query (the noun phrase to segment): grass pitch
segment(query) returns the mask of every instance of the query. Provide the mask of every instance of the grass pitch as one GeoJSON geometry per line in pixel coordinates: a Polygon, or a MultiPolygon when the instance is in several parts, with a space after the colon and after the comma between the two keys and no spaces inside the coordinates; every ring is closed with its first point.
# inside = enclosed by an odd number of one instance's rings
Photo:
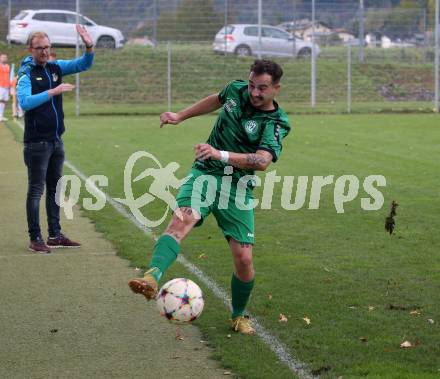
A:
{"type": "MultiPolygon", "coordinates": [[[[314,374],[323,377],[437,378],[440,367],[440,312],[438,297],[440,287],[439,238],[438,162],[440,133],[438,115],[370,115],[366,116],[301,116],[292,118],[293,132],[285,141],[282,157],[270,170],[276,169],[278,175],[308,176],[310,181],[314,175],[356,175],[361,183],[359,195],[345,206],[345,213],[337,215],[333,202],[334,184],[323,188],[319,209],[308,210],[309,188],[304,208],[296,211],[286,211],[280,205],[281,185],[276,183],[272,210],[256,210],[256,245],[254,250],[257,279],[249,309],[262,323],[288,347],[294,356],[308,365],[314,374]],[[366,212],[360,207],[361,197],[368,197],[362,189],[362,180],[370,174],[383,175],[387,181],[386,187],[379,188],[385,200],[382,210],[366,212]],[[385,233],[384,225],[392,199],[398,202],[395,234],[385,233]],[[399,344],[408,340],[414,347],[402,350],[399,344]],[[287,317],[287,322],[278,321],[281,313],[287,317]],[[303,318],[311,319],[309,326],[303,318]]],[[[211,116],[189,120],[178,126],[159,129],[158,117],[85,117],[67,120],[66,147],[68,159],[88,175],[103,174],[109,178],[108,192],[114,197],[123,197],[123,173],[126,160],[135,151],[144,150],[154,154],[163,165],[176,160],[181,166],[176,176],[184,177],[193,160],[192,145],[206,140],[215,118],[211,116]]],[[[216,350],[217,358],[241,376],[250,378],[291,377],[291,373],[257,338],[234,335],[228,339],[228,311],[205,287],[206,307],[197,323],[216,350]]],[[[197,228],[183,244],[183,254],[224,288],[229,290],[232,262],[228,247],[211,216],[201,228],[197,228]]],[[[153,243],[107,205],[103,210],[86,212],[114,244],[120,255],[131,260],[133,265],[145,267],[153,243]]],[[[155,201],[142,211],[153,218],[163,213],[163,202],[155,201]]],[[[176,263],[163,280],[178,276],[191,276],[176,263]]],[[[146,182],[134,186],[135,196],[145,192],[146,182]]],[[[132,177],[145,168],[140,160],[132,177]]],[[[153,232],[160,235],[166,223],[153,232]]],[[[255,196],[261,199],[261,189],[256,188],[255,196]]]]}

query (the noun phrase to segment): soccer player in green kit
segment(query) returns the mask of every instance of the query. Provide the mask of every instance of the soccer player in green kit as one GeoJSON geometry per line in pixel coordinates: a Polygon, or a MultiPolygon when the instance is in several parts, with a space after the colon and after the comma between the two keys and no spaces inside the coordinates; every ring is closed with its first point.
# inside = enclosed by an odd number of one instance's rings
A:
{"type": "Polygon", "coordinates": [[[176,199],[177,207],[170,223],[155,245],[149,267],[143,278],[136,278],[129,281],[129,285],[132,291],[144,295],[148,300],[156,298],[158,291],[158,284],[163,274],[178,256],[181,242],[195,226],[199,226],[210,213],[214,215],[231,249],[235,270],[231,280],[232,302],[232,329],[243,334],[254,334],[255,330],[244,312],[254,285],[254,270],[252,260],[252,252],[254,241],[254,213],[252,207],[242,205],[252,203],[253,183],[250,179],[256,171],[265,171],[271,162],[276,162],[280,156],[283,138],[288,135],[290,128],[286,113],[280,108],[274,99],[280,89],[280,80],[283,74],[281,67],[275,62],[267,60],[256,60],[251,67],[248,82],[237,80],[231,82],[218,94],[211,95],[177,113],[167,112],[160,115],[160,126],[167,124],[175,125],[189,118],[209,113],[222,108],[207,143],[195,145],[195,161],[191,170],[189,179],[181,186],[176,199]],[[206,187],[200,179],[208,175],[213,178],[206,187]],[[225,176],[229,176],[228,185],[221,185],[225,176]],[[245,197],[244,202],[237,197],[245,197]]]}

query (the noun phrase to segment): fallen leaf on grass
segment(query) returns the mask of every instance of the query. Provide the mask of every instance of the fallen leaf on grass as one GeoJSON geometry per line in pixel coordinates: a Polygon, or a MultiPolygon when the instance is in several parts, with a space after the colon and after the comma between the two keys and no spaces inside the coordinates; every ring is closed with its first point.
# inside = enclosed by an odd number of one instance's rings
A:
{"type": "Polygon", "coordinates": [[[231,375],[231,372],[230,371],[226,371],[222,374],[227,375],[231,375]]]}
{"type": "Polygon", "coordinates": [[[411,315],[419,315],[422,313],[420,311],[416,309],[417,310],[413,310],[409,312],[411,315]]]}
{"type": "Polygon", "coordinates": [[[391,235],[392,235],[395,227],[395,219],[394,219],[397,214],[396,212],[396,208],[400,205],[393,200],[391,205],[391,209],[390,213],[386,219],[385,222],[385,230],[391,235]]]}
{"type": "Polygon", "coordinates": [[[199,259],[205,259],[208,257],[203,253],[199,255],[198,258],[199,259]]]}
{"type": "Polygon", "coordinates": [[[428,323],[433,324],[436,322],[432,319],[428,319],[428,321],[427,319],[428,323]]]}
{"type": "Polygon", "coordinates": [[[133,270],[138,271],[140,271],[140,269],[141,268],[137,267],[133,270]]]}
{"type": "Polygon", "coordinates": [[[227,338],[231,338],[231,334],[229,334],[228,333],[227,338]]]}
{"type": "Polygon", "coordinates": [[[399,310],[404,311],[412,309],[415,310],[420,310],[421,308],[421,307],[417,305],[413,305],[409,306],[396,304],[389,304],[387,308],[390,310],[399,310]]]}
{"type": "Polygon", "coordinates": [[[360,337],[359,340],[363,342],[368,342],[368,337],[360,337]]]}
{"type": "Polygon", "coordinates": [[[176,335],[175,339],[178,340],[179,340],[183,341],[184,339],[185,338],[181,335],[176,335]]]}
{"type": "Polygon", "coordinates": [[[310,325],[311,323],[310,317],[309,319],[306,315],[304,318],[303,316],[303,319],[307,325],[310,325]]]}
{"type": "Polygon", "coordinates": [[[279,322],[287,322],[288,320],[288,319],[284,314],[280,313],[279,318],[279,322]]]}
{"type": "Polygon", "coordinates": [[[369,305],[368,308],[369,311],[372,311],[376,308],[373,306],[369,305]]]}
{"type": "Polygon", "coordinates": [[[272,300],[272,294],[269,294],[268,297],[269,300],[272,300]]]}
{"type": "Polygon", "coordinates": [[[402,348],[412,348],[413,346],[409,341],[405,341],[401,343],[400,346],[402,348]]]}

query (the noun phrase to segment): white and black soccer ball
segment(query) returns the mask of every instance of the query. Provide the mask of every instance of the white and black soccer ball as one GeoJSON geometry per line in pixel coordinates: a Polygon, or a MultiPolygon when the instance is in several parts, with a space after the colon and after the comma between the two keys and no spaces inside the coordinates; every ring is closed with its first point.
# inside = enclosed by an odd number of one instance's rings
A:
{"type": "Polygon", "coordinates": [[[197,319],[200,315],[204,306],[204,302],[201,289],[198,285],[189,279],[183,278],[177,278],[169,281],[162,286],[157,297],[156,301],[158,309],[161,315],[171,321],[183,323],[187,322],[191,322],[197,319]]]}

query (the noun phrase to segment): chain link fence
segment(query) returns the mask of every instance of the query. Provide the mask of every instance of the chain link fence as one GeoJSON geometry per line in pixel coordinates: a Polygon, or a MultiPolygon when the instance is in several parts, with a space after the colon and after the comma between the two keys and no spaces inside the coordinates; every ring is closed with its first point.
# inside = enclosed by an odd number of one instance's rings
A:
{"type": "MultiPolygon", "coordinates": [[[[122,48],[98,48],[93,69],[80,75],[79,104],[82,113],[141,113],[175,109],[188,105],[204,96],[218,91],[230,80],[239,78],[246,79],[250,65],[256,57],[269,56],[281,64],[285,72],[283,87],[278,100],[288,112],[327,112],[438,111],[438,44],[436,40],[435,5],[439,0],[427,2],[427,7],[416,7],[418,2],[404,2],[398,7],[386,6],[391,2],[336,1],[266,0],[127,0],[123,1],[61,0],[1,0],[0,5],[1,24],[0,29],[0,50],[8,53],[10,62],[18,67],[20,59],[28,54],[25,46],[7,42],[8,24],[19,25],[22,36],[34,30],[35,19],[23,17],[21,11],[51,9],[78,11],[97,24],[121,30],[126,42],[122,48]]],[[[36,24],[59,29],[58,33],[73,29],[74,20],[67,17],[63,22],[36,24]]],[[[58,60],[75,57],[75,48],[56,48],[58,60]]],[[[67,104],[76,104],[75,95],[67,95],[67,104]]],[[[96,27],[88,24],[89,31],[96,27]]],[[[79,21],[87,24],[87,18],[79,21]]]]}

